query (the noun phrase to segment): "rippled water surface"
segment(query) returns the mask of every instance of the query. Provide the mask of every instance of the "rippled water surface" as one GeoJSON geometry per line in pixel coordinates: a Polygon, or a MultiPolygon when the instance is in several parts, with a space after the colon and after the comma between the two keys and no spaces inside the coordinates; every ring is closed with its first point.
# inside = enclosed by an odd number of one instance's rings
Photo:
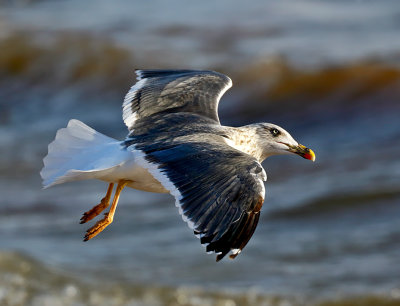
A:
{"type": "Polygon", "coordinates": [[[357,305],[398,305],[400,296],[400,104],[399,31],[400,1],[255,1],[250,5],[239,1],[199,2],[194,4],[178,1],[70,1],[0,1],[0,304],[13,305],[255,305],[357,305]],[[99,202],[106,190],[106,183],[92,181],[67,184],[42,191],[39,173],[47,148],[57,129],[65,126],[70,118],[75,118],[112,137],[123,139],[127,133],[121,118],[121,104],[125,93],[134,81],[133,69],[145,67],[214,69],[231,75],[235,86],[223,97],[220,108],[222,123],[236,125],[257,121],[267,121],[282,125],[300,142],[312,148],[318,157],[314,164],[292,156],[272,157],[263,163],[268,174],[267,195],[259,225],[252,239],[238,258],[215,263],[215,256],[208,255],[180,218],[171,196],[124,189],[113,224],[98,237],[86,243],[81,241],[88,225],[79,225],[80,214],[99,202]]]}

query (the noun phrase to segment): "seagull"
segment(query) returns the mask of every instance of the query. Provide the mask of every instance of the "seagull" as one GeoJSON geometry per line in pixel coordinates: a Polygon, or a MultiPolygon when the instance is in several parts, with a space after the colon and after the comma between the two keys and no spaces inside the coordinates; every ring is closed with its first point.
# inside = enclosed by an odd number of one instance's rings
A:
{"type": "Polygon", "coordinates": [[[97,179],[108,183],[107,193],[98,204],[83,214],[81,224],[86,223],[101,214],[112,203],[109,211],[85,233],[84,242],[92,239],[112,223],[121,192],[126,187],[154,193],[169,193],[175,197],[175,203],[182,217],[209,253],[215,253],[217,262],[230,252],[230,259],[235,258],[247,244],[256,229],[265,196],[264,183],[268,178],[261,164],[268,156],[284,154],[295,154],[312,161],[316,160],[314,152],[299,143],[283,128],[271,123],[259,123],[238,127],[221,126],[218,115],[218,105],[221,97],[232,85],[231,79],[225,75],[214,71],[184,70],[136,70],[137,81],[126,95],[123,104],[123,119],[129,131],[125,140],[119,141],[101,134],[78,120],[71,119],[66,128],[59,129],[54,140],[49,145],[41,174],[44,188],[71,181],[97,179]],[[116,189],[111,202],[114,185],[116,189]]]}

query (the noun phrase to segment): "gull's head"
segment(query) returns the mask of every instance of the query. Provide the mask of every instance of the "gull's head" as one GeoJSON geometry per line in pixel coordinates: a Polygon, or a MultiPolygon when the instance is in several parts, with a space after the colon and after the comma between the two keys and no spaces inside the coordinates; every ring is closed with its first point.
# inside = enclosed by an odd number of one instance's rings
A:
{"type": "Polygon", "coordinates": [[[256,133],[257,141],[263,152],[263,159],[273,155],[292,154],[296,154],[308,160],[315,161],[315,156],[314,152],[310,149],[298,143],[287,131],[280,127],[276,125],[268,123],[259,123],[255,125],[256,129],[256,133]]]}

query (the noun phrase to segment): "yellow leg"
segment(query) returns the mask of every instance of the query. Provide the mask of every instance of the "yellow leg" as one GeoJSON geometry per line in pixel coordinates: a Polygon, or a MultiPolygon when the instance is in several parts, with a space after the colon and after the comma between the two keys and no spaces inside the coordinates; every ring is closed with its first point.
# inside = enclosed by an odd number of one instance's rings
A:
{"type": "Polygon", "coordinates": [[[104,198],[102,198],[101,202],[88,211],[84,213],[80,220],[81,220],[80,224],[83,224],[91,220],[97,216],[105,209],[109,206],[110,201],[114,184],[110,183],[106,194],[104,198]]]}
{"type": "Polygon", "coordinates": [[[91,239],[97,235],[105,229],[108,225],[112,223],[113,219],[119,199],[120,195],[120,194],[123,189],[130,181],[124,180],[122,180],[118,182],[118,183],[112,204],[109,212],[104,214],[105,216],[102,220],[98,221],[94,226],[87,230],[86,234],[83,241],[87,241],[91,239]]]}

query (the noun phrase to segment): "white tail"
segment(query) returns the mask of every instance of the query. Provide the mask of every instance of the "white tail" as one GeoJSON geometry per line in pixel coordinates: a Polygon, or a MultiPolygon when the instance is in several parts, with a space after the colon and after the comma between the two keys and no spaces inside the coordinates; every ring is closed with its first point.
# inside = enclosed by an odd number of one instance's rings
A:
{"type": "Polygon", "coordinates": [[[97,178],[101,177],[101,173],[117,165],[126,160],[127,156],[127,152],[121,149],[120,142],[112,138],[106,136],[96,131],[78,120],[71,119],[66,128],[59,129],[54,140],[48,147],[48,155],[43,159],[44,166],[40,173],[43,180],[43,184],[44,188],[70,181],[97,178]]]}

